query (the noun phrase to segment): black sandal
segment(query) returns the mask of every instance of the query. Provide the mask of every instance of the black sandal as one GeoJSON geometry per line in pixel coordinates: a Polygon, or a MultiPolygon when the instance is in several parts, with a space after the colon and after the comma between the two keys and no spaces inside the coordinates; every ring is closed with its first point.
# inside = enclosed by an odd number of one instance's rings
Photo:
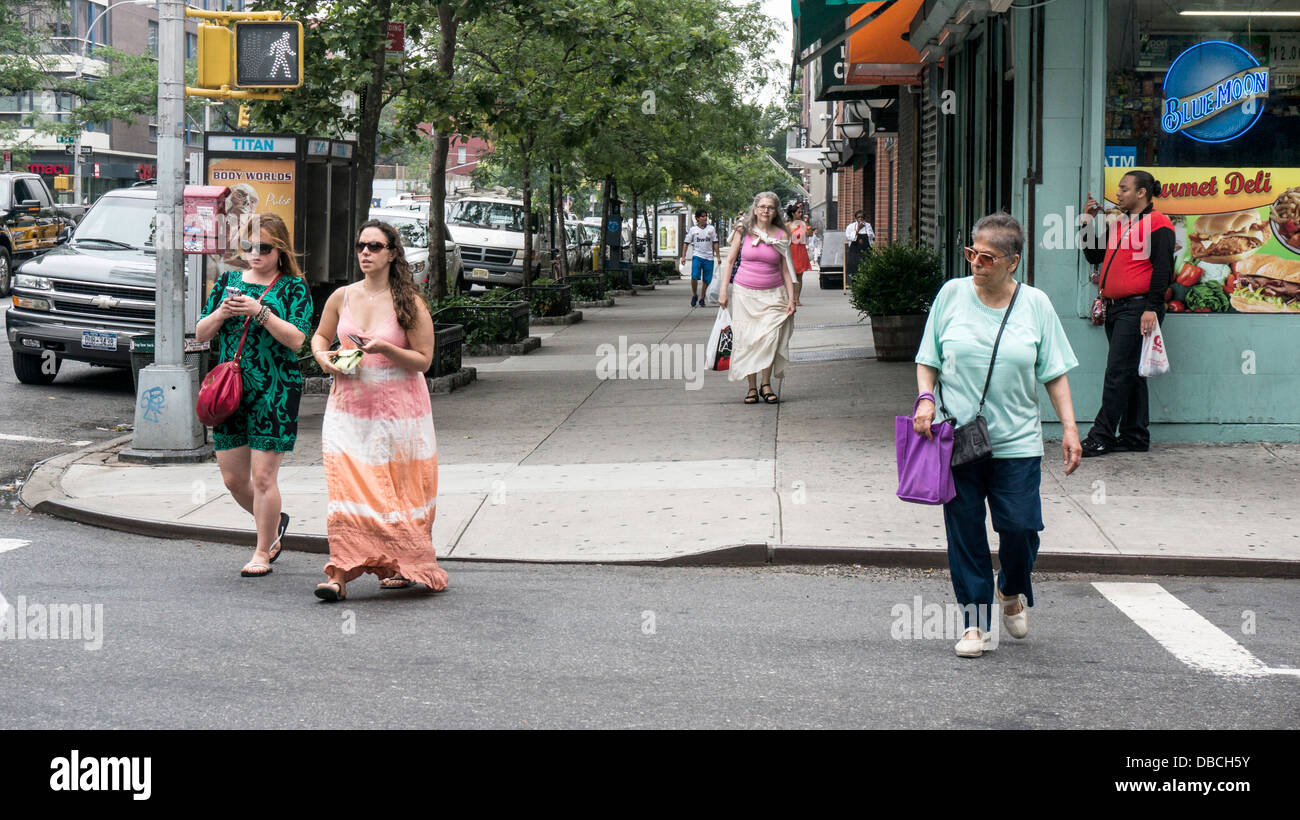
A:
{"type": "Polygon", "coordinates": [[[749,390],[743,401],[747,404],[757,404],[759,400],[758,392],[756,388],[749,388],[749,390]]]}
{"type": "Polygon", "coordinates": [[[767,388],[767,392],[761,392],[763,399],[766,403],[776,403],[780,400],[772,389],[770,383],[761,385],[762,388],[767,388]]]}

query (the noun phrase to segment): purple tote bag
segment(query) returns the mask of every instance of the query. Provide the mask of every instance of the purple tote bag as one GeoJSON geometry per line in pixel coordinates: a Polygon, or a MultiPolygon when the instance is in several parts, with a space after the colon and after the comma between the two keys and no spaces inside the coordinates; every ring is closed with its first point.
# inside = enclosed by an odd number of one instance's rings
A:
{"type": "MultiPolygon", "coordinates": [[[[929,440],[914,430],[912,417],[896,417],[896,454],[899,485],[896,495],[903,501],[922,504],[937,505],[946,503],[956,496],[956,492],[950,464],[953,450],[954,430],[952,423],[947,421],[931,424],[933,438],[929,440]]],[[[919,397],[913,406],[913,414],[920,402],[919,397]]]]}

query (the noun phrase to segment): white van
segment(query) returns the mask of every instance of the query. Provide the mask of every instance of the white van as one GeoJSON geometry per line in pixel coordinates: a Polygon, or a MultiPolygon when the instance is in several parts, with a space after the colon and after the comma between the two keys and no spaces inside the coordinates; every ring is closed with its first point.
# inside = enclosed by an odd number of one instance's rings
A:
{"type": "MultiPolygon", "coordinates": [[[[473,284],[518,287],[523,285],[524,206],[521,200],[489,195],[467,195],[452,204],[446,227],[459,248],[464,267],[465,286],[473,284]]],[[[543,218],[534,224],[533,242],[534,262],[534,278],[551,275],[551,260],[549,235],[543,218]]],[[[575,245],[576,231],[570,231],[568,235],[570,269],[574,269],[580,258],[580,248],[575,245]]]]}

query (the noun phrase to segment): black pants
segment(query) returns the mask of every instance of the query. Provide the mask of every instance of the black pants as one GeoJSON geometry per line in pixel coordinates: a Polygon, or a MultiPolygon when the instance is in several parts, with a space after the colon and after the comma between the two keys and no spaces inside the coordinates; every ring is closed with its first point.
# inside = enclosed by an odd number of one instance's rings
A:
{"type": "Polygon", "coordinates": [[[1150,445],[1148,395],[1146,380],[1137,374],[1143,339],[1140,327],[1141,314],[1147,309],[1145,298],[1135,298],[1108,304],[1105,327],[1109,348],[1101,405],[1089,434],[1092,439],[1108,446],[1114,446],[1117,440],[1116,429],[1120,438],[1138,445],[1150,445]]]}

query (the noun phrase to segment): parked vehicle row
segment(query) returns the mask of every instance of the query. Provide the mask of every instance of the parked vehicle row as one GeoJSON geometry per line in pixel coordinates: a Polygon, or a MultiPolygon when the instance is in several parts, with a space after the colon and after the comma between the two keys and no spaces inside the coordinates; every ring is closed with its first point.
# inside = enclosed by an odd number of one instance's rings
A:
{"type": "MultiPolygon", "coordinates": [[[[410,208],[380,208],[369,211],[370,218],[386,222],[394,226],[402,238],[406,258],[410,266],[415,282],[420,285],[426,285],[432,266],[429,259],[430,249],[430,240],[427,211],[410,208]]],[[[445,253],[448,292],[455,292],[458,287],[463,287],[464,265],[460,249],[454,241],[447,241],[445,253]]]]}
{"type": "Polygon", "coordinates": [[[41,175],[27,173],[0,173],[0,296],[8,295],[11,289],[13,272],[23,261],[48,251],[68,239],[83,211],[81,206],[56,204],[52,194],[41,175]]]}
{"type": "Polygon", "coordinates": [[[151,185],[111,191],[101,197],[81,221],[69,241],[21,265],[13,281],[13,305],[6,314],[6,331],[16,377],[24,384],[50,384],[65,359],[100,365],[128,367],[131,338],[154,333],[156,251],[154,223],[157,189],[151,185]]]}
{"type": "MultiPolygon", "coordinates": [[[[143,183],[103,194],[79,223],[48,205],[48,193],[38,175],[0,175],[0,212],[5,213],[0,241],[0,288],[9,289],[11,259],[24,260],[12,279],[13,302],[6,315],[6,331],[17,379],[26,384],[50,384],[65,360],[112,367],[129,367],[132,341],[155,331],[156,185],[143,183]]],[[[524,208],[520,200],[494,196],[464,197],[451,208],[446,256],[448,291],[468,290],[472,284],[517,287],[523,283],[524,208]]],[[[430,275],[428,213],[412,207],[371,209],[369,217],[389,222],[399,231],[416,283],[425,285],[430,275]]],[[[572,220],[564,225],[568,269],[573,272],[589,270],[600,240],[599,228],[572,220]]],[[[551,277],[553,258],[549,230],[535,218],[534,278],[551,277]]]]}

